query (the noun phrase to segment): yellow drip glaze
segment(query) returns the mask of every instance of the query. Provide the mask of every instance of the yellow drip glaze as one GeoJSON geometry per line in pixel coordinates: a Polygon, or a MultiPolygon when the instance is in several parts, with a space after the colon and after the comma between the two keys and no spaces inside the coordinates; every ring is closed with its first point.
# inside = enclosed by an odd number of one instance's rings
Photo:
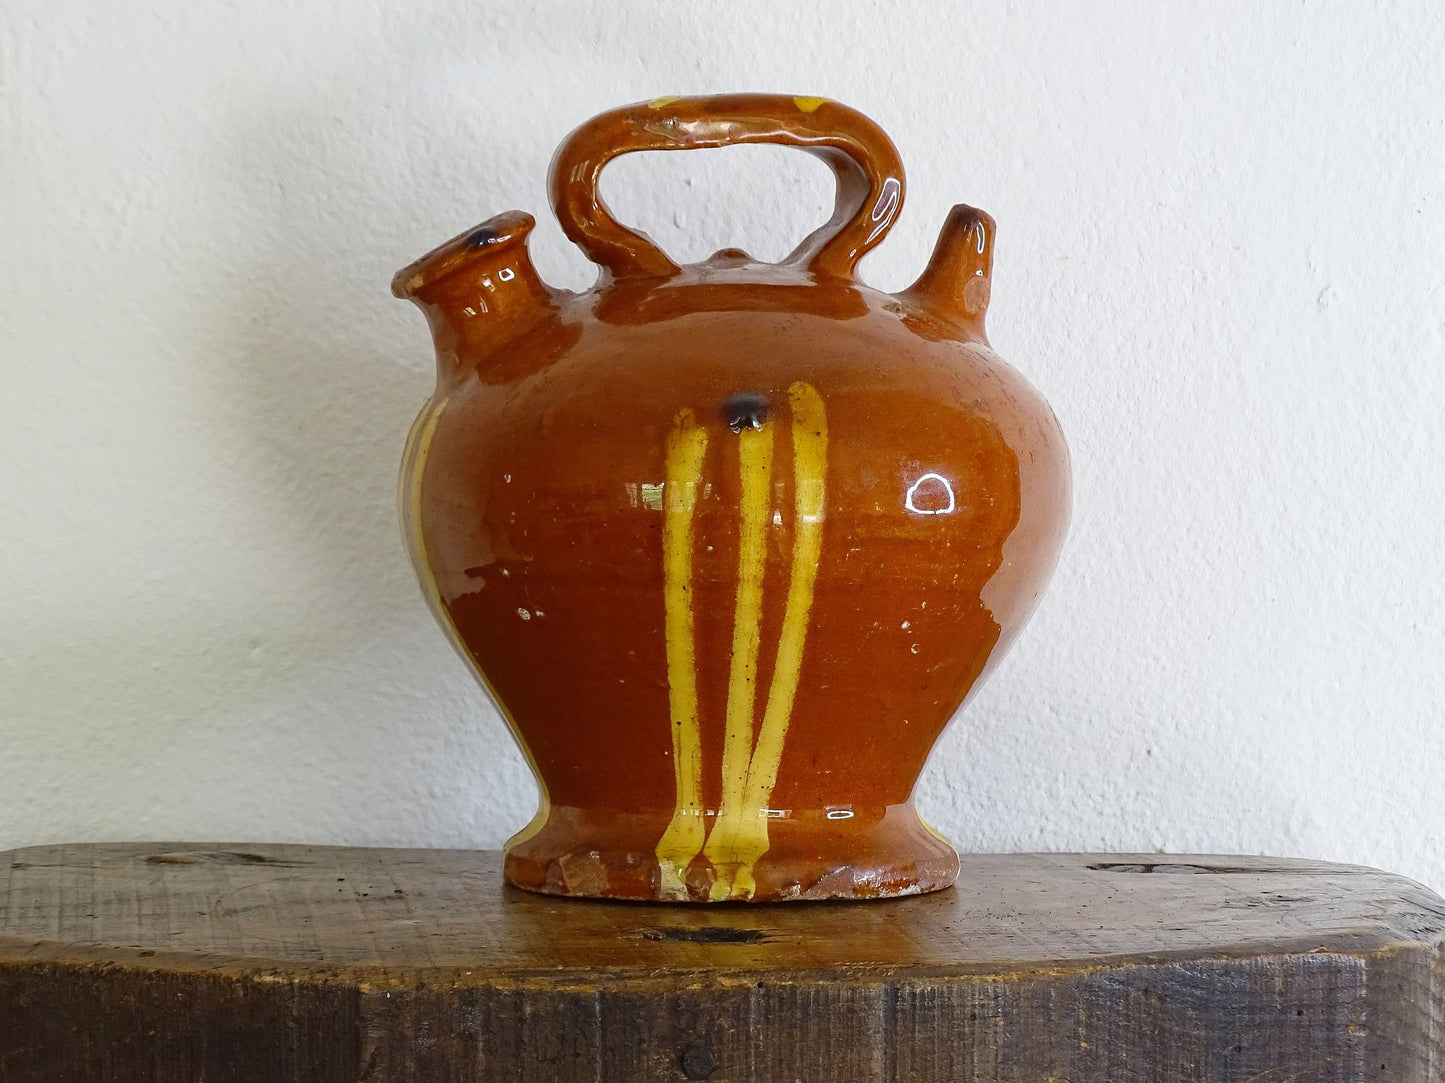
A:
{"type": "Polygon", "coordinates": [[[788,590],[762,722],[755,735],[754,725],[772,485],[773,429],[766,421],[759,429],[744,429],[738,437],[740,487],[738,577],[725,720],[720,809],[711,831],[706,831],[701,790],[702,761],[697,680],[693,583],[694,518],[707,451],[708,435],[690,409],[678,413],[666,442],[663,541],[665,634],[676,800],[674,814],[657,845],[660,898],[687,900],[687,870],[701,850],[715,870],[709,899],[751,898],[756,890],[753,868],[769,848],[768,808],[778,775],[799,681],[821,550],[825,515],[828,432],[824,401],[813,386],[799,381],[789,388],[794,479],[794,524],[788,590]]]}
{"type": "Polygon", "coordinates": [[[693,522],[707,446],[707,431],[698,425],[691,409],[678,413],[667,440],[665,462],[663,545],[666,659],[676,796],[675,813],[655,849],[660,875],[659,893],[662,898],[681,901],[687,899],[686,870],[703,847],[705,831],[701,793],[701,758],[692,587],[693,522]]]}
{"type": "Polygon", "coordinates": [[[721,799],[718,817],[704,851],[714,867],[716,877],[709,896],[715,900],[730,897],[734,867],[731,840],[739,831],[753,739],[757,662],[761,636],[762,594],[766,559],[766,536],[771,490],[772,426],[766,422],[758,429],[743,429],[738,436],[741,493],[739,547],[739,570],[725,724],[721,799]]]}
{"type": "Polygon", "coordinates": [[[799,382],[789,387],[794,465],[794,538],[789,586],[766,708],[748,771],[743,806],[746,811],[730,855],[739,867],[734,877],[733,894],[751,897],[754,889],[752,867],[769,849],[767,811],[779,770],[785,739],[798,685],[821,548],[826,502],[827,423],[823,401],[811,384],[799,382]]]}
{"type": "Polygon", "coordinates": [[[815,111],[830,100],[823,97],[794,97],[795,106],[801,111],[805,113],[811,113],[815,111]]]}

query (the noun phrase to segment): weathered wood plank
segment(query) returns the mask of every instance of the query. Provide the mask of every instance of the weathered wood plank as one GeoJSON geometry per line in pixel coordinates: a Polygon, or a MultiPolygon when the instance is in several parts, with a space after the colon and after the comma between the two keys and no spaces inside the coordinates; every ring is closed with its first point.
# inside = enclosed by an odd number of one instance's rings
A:
{"type": "Polygon", "coordinates": [[[1254,858],[1022,855],[966,857],[958,889],[892,902],[693,908],[556,900],[501,887],[498,854],[307,847],[141,844],[40,847],[0,854],[0,1079],[607,1081],[990,1081],[1432,1083],[1445,1078],[1445,902],[1409,880],[1358,867],[1254,858]]]}

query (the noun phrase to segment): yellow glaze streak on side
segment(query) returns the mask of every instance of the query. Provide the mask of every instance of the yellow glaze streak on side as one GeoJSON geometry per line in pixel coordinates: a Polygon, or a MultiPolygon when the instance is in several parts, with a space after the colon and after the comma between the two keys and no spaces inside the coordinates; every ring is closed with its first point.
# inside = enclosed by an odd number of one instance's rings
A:
{"type": "Polygon", "coordinates": [[[686,877],[688,867],[702,849],[705,836],[701,790],[701,759],[692,585],[693,524],[708,440],[706,430],[698,424],[692,410],[679,412],[667,440],[665,462],[663,543],[666,658],[676,798],[675,813],[655,849],[660,874],[659,897],[684,902],[687,898],[686,877]]]}
{"type": "Polygon", "coordinates": [[[506,850],[518,845],[535,835],[546,822],[550,809],[550,799],[540,772],[511,715],[465,645],[442,599],[426,547],[422,520],[423,480],[432,442],[439,422],[450,400],[449,394],[430,405],[419,415],[409,434],[403,460],[407,465],[403,472],[404,484],[403,500],[407,513],[407,541],[423,592],[434,615],[458,653],[468,665],[507,724],[530,767],[539,789],[539,808],[531,822],[506,842],[506,850]]]}
{"type": "Polygon", "coordinates": [[[725,725],[722,777],[722,797],[718,817],[704,851],[714,867],[716,878],[711,890],[711,899],[729,898],[735,865],[730,841],[738,834],[753,739],[753,725],[756,697],[756,673],[761,634],[762,596],[766,559],[766,535],[771,492],[772,425],[765,422],[760,429],[744,428],[738,435],[741,494],[739,545],[739,569],[725,725]]]}
{"type": "Polygon", "coordinates": [[[832,100],[824,97],[794,97],[794,103],[799,110],[805,113],[813,113],[824,104],[832,100]]]}
{"type": "Polygon", "coordinates": [[[459,638],[441,599],[439,589],[427,555],[422,522],[422,482],[433,439],[439,422],[450,400],[450,395],[440,398],[423,409],[410,430],[404,454],[403,489],[401,494],[407,527],[406,540],[424,596],[435,617],[456,649],[470,662],[470,655],[459,638]]]}
{"type": "Polygon", "coordinates": [[[919,821],[927,832],[950,849],[953,849],[951,841],[938,831],[930,824],[920,816],[919,821]]]}
{"type": "Polygon", "coordinates": [[[679,100],[681,96],[673,95],[671,96],[663,96],[650,100],[647,104],[648,108],[659,109],[679,100]]]}
{"type": "Polygon", "coordinates": [[[794,473],[794,537],[789,586],[766,708],[750,763],[743,801],[744,815],[731,857],[739,866],[734,878],[733,894],[751,897],[754,888],[752,867],[769,849],[767,810],[776,781],[798,684],[820,556],[826,505],[827,423],[823,401],[813,386],[799,381],[790,387],[794,473]]]}

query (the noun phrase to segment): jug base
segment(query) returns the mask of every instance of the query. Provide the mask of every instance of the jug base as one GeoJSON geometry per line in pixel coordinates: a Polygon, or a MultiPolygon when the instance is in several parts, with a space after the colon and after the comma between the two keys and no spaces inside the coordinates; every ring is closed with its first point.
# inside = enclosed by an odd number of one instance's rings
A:
{"type": "MultiPolygon", "coordinates": [[[[850,808],[844,818],[835,807],[770,819],[766,850],[751,861],[739,859],[739,851],[702,844],[690,858],[670,862],[658,856],[659,843],[674,816],[670,813],[618,812],[552,807],[541,827],[512,840],[507,846],[504,874],[508,883],[528,891],[556,896],[693,903],[887,899],[941,890],[953,886],[960,865],[953,847],[921,820],[911,802],[884,808],[871,817],[850,808]]],[[[709,838],[719,829],[715,813],[702,817],[709,838]]]]}

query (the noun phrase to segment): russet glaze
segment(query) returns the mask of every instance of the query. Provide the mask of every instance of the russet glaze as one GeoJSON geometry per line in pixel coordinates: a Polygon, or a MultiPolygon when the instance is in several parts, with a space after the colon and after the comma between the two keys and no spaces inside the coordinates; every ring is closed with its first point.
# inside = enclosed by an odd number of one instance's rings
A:
{"type": "Polygon", "coordinates": [[[904,202],[903,170],[889,138],[862,114],[821,98],[736,95],[654,100],[605,113],[582,125],[560,147],[550,173],[550,198],[564,230],[602,270],[594,288],[574,294],[542,284],[527,257],[528,214],[503,213],[398,272],[393,289],[425,310],[438,349],[438,387],[414,425],[402,467],[402,514],[412,557],[434,611],[499,707],[536,774],[543,799],[537,817],[507,844],[505,877],[516,886],[545,893],[686,902],[887,897],[949,887],[959,868],[953,848],[917,816],[911,791],[936,738],[1022,628],[1052,571],[1065,532],[1070,500],[1067,451],[1055,418],[1036,390],[991,351],[984,334],[995,226],[986,214],[962,205],[951,211],[927,270],[911,288],[888,296],[856,281],[856,263],[884,237],[904,202]],[[824,159],[839,180],[835,215],[779,265],[760,264],[735,249],[685,267],[612,218],[596,192],[599,170],[619,153],[752,143],[795,145],[824,159]]]}

